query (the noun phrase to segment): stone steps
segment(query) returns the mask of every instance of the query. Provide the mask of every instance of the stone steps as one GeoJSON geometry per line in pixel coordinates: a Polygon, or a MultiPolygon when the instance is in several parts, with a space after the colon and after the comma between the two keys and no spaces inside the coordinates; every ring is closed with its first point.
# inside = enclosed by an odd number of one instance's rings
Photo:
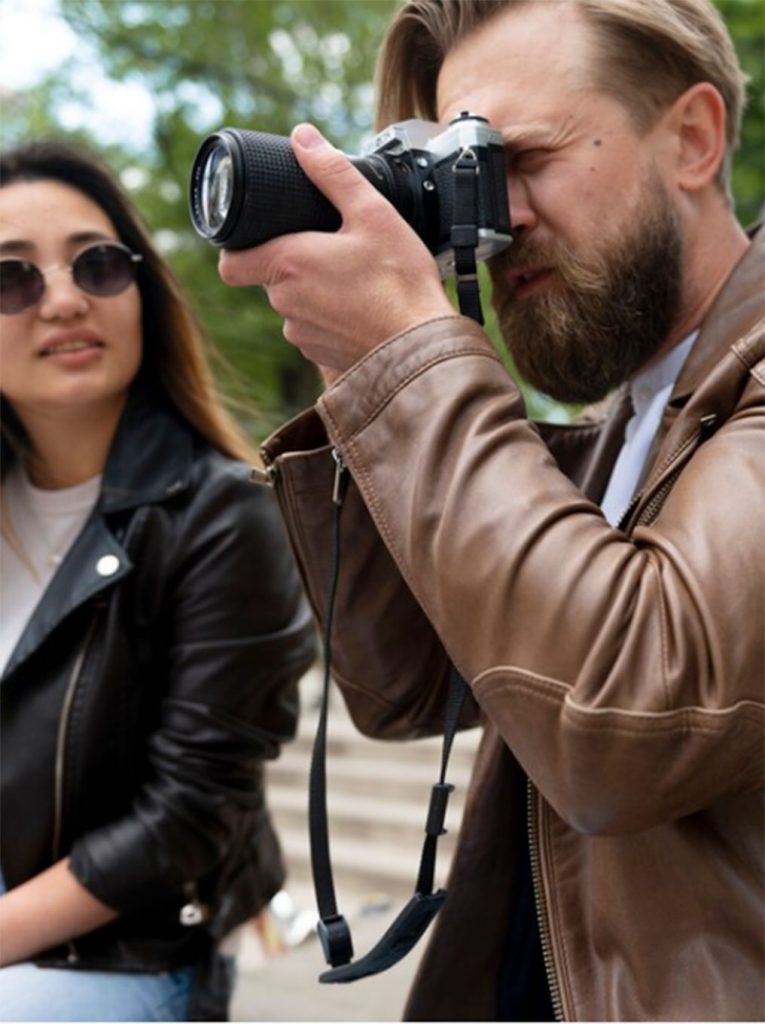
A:
{"type": "MultiPolygon", "coordinates": [[[[333,701],[328,722],[327,797],[330,849],[339,903],[345,897],[361,902],[407,898],[413,891],[417,874],[431,789],[439,777],[442,742],[440,736],[411,742],[384,742],[363,737],[352,724],[339,697],[333,701]]],[[[318,718],[315,705],[303,712],[296,740],[284,747],[280,759],[267,765],[268,800],[287,861],[289,877],[286,888],[303,892],[311,886],[310,854],[308,824],[308,784],[311,754],[318,718]]],[[[449,799],[446,822],[447,834],[438,839],[437,884],[444,884],[457,835],[472,764],[481,731],[471,730],[455,737],[446,780],[456,786],[449,799]]],[[[307,682],[315,686],[315,678],[307,682]]]]}

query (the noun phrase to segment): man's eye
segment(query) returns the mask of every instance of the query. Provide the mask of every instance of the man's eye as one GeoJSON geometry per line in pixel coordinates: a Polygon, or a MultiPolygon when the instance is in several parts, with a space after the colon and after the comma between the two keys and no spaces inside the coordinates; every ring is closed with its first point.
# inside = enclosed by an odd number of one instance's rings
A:
{"type": "Polygon", "coordinates": [[[547,150],[540,148],[517,151],[509,156],[509,168],[519,173],[532,171],[538,168],[544,161],[549,154],[547,150]]]}

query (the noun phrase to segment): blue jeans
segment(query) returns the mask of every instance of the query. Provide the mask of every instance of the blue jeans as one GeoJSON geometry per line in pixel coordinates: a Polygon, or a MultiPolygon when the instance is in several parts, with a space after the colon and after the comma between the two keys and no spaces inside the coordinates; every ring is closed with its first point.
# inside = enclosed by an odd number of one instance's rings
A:
{"type": "MultiPolygon", "coordinates": [[[[187,1010],[195,973],[195,967],[187,967],[171,972],[135,974],[39,967],[29,961],[0,968],[0,1021],[183,1021],[187,1019],[187,1010]]],[[[6,891],[0,871],[0,896],[6,891]]]]}
{"type": "Polygon", "coordinates": [[[183,1021],[187,1019],[187,1010],[194,972],[194,967],[156,974],[132,974],[39,967],[31,963],[21,963],[0,969],[0,1021],[183,1021]]]}

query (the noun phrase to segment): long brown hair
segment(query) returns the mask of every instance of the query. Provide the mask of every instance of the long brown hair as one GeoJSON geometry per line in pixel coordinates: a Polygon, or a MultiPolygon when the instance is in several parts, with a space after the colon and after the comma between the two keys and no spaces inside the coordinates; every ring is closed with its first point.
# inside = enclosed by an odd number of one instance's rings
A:
{"type": "MultiPolygon", "coordinates": [[[[203,437],[224,454],[251,462],[258,458],[253,446],[228,412],[216,387],[207,357],[216,351],[201,327],[171,270],[159,254],[133,205],[111,171],[91,152],[63,141],[48,140],[26,143],[0,154],[0,188],[20,181],[58,181],[76,189],[100,207],[112,221],[122,242],[143,258],[138,268],[137,282],[142,300],[143,356],[138,378],[152,381],[159,386],[186,421],[203,437]]],[[[4,401],[1,408],[3,439],[18,456],[24,442],[23,433],[9,403],[4,401]]]]}

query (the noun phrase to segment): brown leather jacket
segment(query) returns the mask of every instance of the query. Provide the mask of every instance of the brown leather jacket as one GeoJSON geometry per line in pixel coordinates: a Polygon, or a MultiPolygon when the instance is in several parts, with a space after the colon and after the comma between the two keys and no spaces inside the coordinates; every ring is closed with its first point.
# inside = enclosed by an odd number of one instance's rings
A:
{"type": "Polygon", "coordinates": [[[271,437],[264,448],[314,610],[323,618],[331,550],[333,463],[330,445],[340,450],[353,478],[342,513],[343,553],[333,646],[336,676],[359,729],[376,736],[403,738],[440,730],[450,658],[470,683],[474,700],[464,723],[485,719],[485,736],[476,764],[447,899],[411,994],[406,1016],[415,1019],[492,1019],[496,1014],[496,982],[514,875],[513,774],[519,763],[532,781],[530,835],[540,926],[556,1012],[568,1020],[759,1020],[763,1012],[763,732],[765,476],[765,240],[759,235],[710,312],[666,408],[646,481],[618,531],[607,524],[597,508],[618,447],[609,422],[538,428],[528,422],[518,393],[479,328],[459,317],[430,322],[377,348],[324,394],[316,408],[271,437]]]}

